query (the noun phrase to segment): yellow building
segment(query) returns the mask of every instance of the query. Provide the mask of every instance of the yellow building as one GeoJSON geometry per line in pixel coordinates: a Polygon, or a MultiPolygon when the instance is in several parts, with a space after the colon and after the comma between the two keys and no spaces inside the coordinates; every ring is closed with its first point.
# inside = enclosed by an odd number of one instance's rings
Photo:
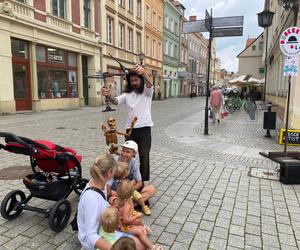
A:
{"type": "MultiPolygon", "coordinates": [[[[295,12],[290,10],[284,10],[283,6],[278,5],[278,0],[272,0],[270,1],[266,1],[267,8],[275,13],[271,26],[265,29],[264,34],[264,48],[262,61],[265,62],[265,54],[267,54],[267,70],[266,93],[266,100],[271,102],[276,106],[277,112],[282,119],[283,119],[286,113],[286,108],[288,88],[288,77],[283,75],[284,60],[285,58],[279,47],[279,38],[285,29],[292,26],[300,26],[299,17],[299,12],[296,10],[296,25],[294,25],[295,12]],[[268,31],[268,37],[266,34],[268,31]]],[[[289,127],[299,129],[300,127],[300,75],[298,70],[298,74],[296,77],[292,77],[291,82],[289,123],[289,127]]]]}
{"type": "MultiPolygon", "coordinates": [[[[101,25],[103,46],[102,55],[102,71],[117,74],[122,74],[119,64],[111,58],[109,54],[117,58],[126,68],[130,68],[134,67],[135,63],[140,63],[139,55],[143,52],[144,24],[144,12],[143,7],[144,5],[143,0],[104,0],[100,2],[102,7],[101,20],[101,25]]],[[[108,79],[108,84],[114,95],[119,95],[124,87],[124,80],[122,76],[115,76],[108,79]]]]}
{"type": "Polygon", "coordinates": [[[86,1],[68,1],[64,0],[50,1],[42,0],[38,1],[28,0],[20,1],[8,0],[0,4],[0,73],[2,77],[0,87],[0,114],[11,113],[21,110],[31,110],[36,111],[61,108],[78,107],[85,104],[96,105],[100,97],[100,84],[92,80],[88,82],[84,75],[101,69],[100,58],[101,41],[99,19],[100,8],[99,1],[94,0],[86,1]]]}
{"type": "Polygon", "coordinates": [[[150,77],[154,84],[155,88],[155,98],[159,98],[164,95],[163,91],[164,88],[161,87],[163,74],[163,14],[163,10],[164,0],[145,0],[145,22],[144,26],[145,34],[145,42],[144,40],[145,48],[144,52],[145,54],[145,67],[150,77]]]}

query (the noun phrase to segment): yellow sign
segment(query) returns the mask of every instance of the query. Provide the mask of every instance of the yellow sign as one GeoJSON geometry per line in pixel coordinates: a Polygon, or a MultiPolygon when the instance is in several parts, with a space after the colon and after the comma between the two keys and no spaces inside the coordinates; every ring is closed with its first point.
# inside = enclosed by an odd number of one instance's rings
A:
{"type": "MultiPolygon", "coordinates": [[[[288,129],[288,136],[287,145],[294,146],[300,146],[300,130],[292,129],[288,129]]],[[[280,144],[284,144],[285,142],[285,128],[281,128],[280,130],[278,143],[280,144]]]]}

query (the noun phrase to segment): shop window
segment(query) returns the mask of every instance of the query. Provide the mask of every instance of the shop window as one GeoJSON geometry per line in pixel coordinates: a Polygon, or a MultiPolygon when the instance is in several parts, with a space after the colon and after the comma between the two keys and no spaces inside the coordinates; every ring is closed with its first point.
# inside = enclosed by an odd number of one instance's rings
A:
{"type": "Polygon", "coordinates": [[[77,67],[77,55],[74,53],[68,53],[68,65],[70,66],[77,67]]]}
{"type": "Polygon", "coordinates": [[[12,56],[15,57],[26,59],[28,59],[28,53],[29,55],[28,48],[28,43],[25,41],[15,39],[11,39],[11,46],[12,56]]]}
{"type": "Polygon", "coordinates": [[[77,54],[69,52],[52,48],[46,48],[42,46],[38,45],[37,48],[37,66],[38,89],[39,99],[51,98],[73,98],[78,96],[77,69],[77,54]]]}
{"type": "Polygon", "coordinates": [[[36,58],[38,62],[45,62],[46,60],[46,51],[45,47],[38,45],[36,47],[36,58]]]}
{"type": "Polygon", "coordinates": [[[47,49],[48,53],[48,62],[51,63],[61,64],[65,64],[65,53],[64,51],[52,48],[49,48],[47,49]]]}

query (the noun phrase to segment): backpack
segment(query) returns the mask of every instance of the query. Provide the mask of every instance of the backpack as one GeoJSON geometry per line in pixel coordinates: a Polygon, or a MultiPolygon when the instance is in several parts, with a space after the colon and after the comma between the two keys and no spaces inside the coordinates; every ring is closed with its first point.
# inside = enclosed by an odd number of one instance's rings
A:
{"type": "MultiPolygon", "coordinates": [[[[70,223],[71,227],[72,227],[73,231],[78,231],[78,227],[77,220],[78,212],[77,209],[73,219],[70,223]]],[[[94,187],[88,187],[88,188],[84,190],[84,192],[88,190],[92,190],[98,193],[102,196],[104,200],[107,200],[105,196],[105,195],[101,189],[94,187]]]]}

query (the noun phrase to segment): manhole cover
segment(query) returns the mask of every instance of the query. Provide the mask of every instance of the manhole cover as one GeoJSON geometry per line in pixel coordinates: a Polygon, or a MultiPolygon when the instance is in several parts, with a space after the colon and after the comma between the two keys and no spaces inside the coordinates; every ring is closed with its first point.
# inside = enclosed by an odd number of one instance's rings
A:
{"type": "Polygon", "coordinates": [[[5,169],[0,169],[0,180],[9,180],[22,179],[27,175],[28,175],[32,173],[32,169],[31,166],[11,166],[13,167],[3,168],[5,169]]]}
{"type": "Polygon", "coordinates": [[[276,169],[274,170],[270,170],[261,168],[251,167],[248,174],[249,176],[259,178],[273,180],[279,180],[279,175],[276,169]]]}

